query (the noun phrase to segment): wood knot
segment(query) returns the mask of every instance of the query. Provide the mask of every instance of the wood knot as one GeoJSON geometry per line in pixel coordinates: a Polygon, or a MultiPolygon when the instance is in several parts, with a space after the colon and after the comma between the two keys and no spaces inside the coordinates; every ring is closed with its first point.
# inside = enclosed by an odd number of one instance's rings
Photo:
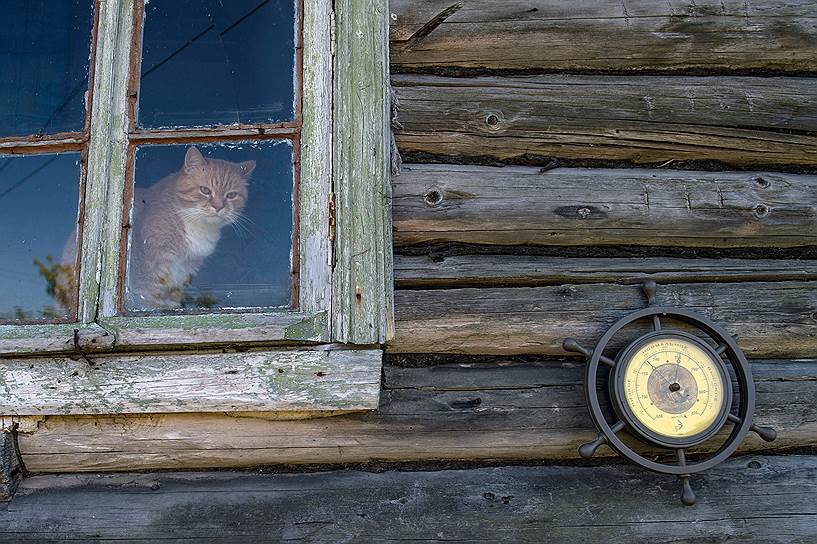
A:
{"type": "Polygon", "coordinates": [[[501,113],[497,112],[489,112],[485,117],[484,121],[487,128],[491,131],[497,131],[501,129],[502,125],[503,117],[501,113]]]}
{"type": "Polygon", "coordinates": [[[767,205],[760,203],[755,206],[753,210],[757,218],[763,218],[769,215],[771,209],[767,205]]]}
{"type": "Polygon", "coordinates": [[[481,404],[483,400],[479,397],[474,398],[466,399],[458,399],[450,402],[449,406],[454,409],[470,409],[475,408],[481,404]]]}
{"type": "Polygon", "coordinates": [[[423,195],[423,199],[425,203],[429,206],[434,207],[438,206],[442,203],[443,199],[443,194],[441,190],[435,188],[429,190],[423,195]]]}
{"type": "Polygon", "coordinates": [[[770,182],[766,179],[760,176],[755,178],[755,182],[758,187],[765,189],[769,187],[770,186],[770,182]]]}

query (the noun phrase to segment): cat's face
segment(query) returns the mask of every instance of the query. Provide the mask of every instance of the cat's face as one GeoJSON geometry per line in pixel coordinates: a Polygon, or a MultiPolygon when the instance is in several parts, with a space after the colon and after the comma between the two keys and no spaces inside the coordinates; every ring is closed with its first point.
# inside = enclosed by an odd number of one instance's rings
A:
{"type": "Polygon", "coordinates": [[[223,226],[234,222],[240,215],[247,202],[248,192],[248,180],[256,165],[255,161],[248,161],[237,163],[204,157],[196,147],[190,147],[186,154],[184,164],[176,183],[177,196],[184,205],[186,214],[209,223],[223,226]]]}

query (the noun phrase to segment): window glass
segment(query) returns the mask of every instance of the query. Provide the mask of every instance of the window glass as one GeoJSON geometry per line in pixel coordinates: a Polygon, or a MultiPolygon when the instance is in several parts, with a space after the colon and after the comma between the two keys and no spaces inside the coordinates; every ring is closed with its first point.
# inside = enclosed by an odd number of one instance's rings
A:
{"type": "Polygon", "coordinates": [[[154,128],[219,124],[258,124],[291,121],[294,117],[294,79],[296,10],[293,0],[152,0],[146,3],[142,54],[138,122],[141,127],[154,128]]]}
{"type": "Polygon", "coordinates": [[[0,291],[0,321],[64,320],[72,316],[76,295],[76,230],[79,197],[80,153],[64,153],[45,155],[8,157],[0,155],[0,281],[3,287],[0,291]]]}
{"type": "Polygon", "coordinates": [[[85,94],[88,88],[93,7],[92,0],[6,0],[2,2],[4,17],[0,18],[0,137],[79,131],[84,130],[85,114],[85,94]]]}
{"type": "Polygon", "coordinates": [[[143,146],[136,149],[134,196],[132,207],[125,309],[136,311],[178,311],[201,312],[217,309],[266,308],[287,306],[290,302],[292,286],[293,180],[293,147],[289,140],[259,142],[160,146],[143,146]]]}

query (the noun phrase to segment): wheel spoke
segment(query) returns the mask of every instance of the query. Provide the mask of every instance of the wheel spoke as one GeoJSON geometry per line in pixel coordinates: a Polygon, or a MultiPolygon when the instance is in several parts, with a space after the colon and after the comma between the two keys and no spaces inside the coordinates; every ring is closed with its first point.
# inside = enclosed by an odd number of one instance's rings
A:
{"type": "MultiPolygon", "coordinates": [[[[604,433],[599,433],[593,441],[583,444],[579,449],[580,455],[584,458],[589,458],[593,456],[598,448],[603,444],[608,444],[608,439],[604,433]]],[[[625,428],[623,421],[619,421],[611,427],[613,434],[616,434],[625,428]]]]}

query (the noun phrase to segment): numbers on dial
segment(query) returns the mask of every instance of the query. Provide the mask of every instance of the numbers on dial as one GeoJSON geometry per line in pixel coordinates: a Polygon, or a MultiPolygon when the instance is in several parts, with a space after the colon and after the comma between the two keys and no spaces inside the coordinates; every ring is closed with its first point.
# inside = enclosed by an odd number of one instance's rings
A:
{"type": "Polygon", "coordinates": [[[646,343],[621,364],[625,365],[623,370],[624,400],[632,413],[643,426],[661,436],[681,439],[695,436],[709,429],[721,413],[724,400],[725,385],[719,367],[720,362],[695,343],[681,338],[658,338],[646,343]]]}

